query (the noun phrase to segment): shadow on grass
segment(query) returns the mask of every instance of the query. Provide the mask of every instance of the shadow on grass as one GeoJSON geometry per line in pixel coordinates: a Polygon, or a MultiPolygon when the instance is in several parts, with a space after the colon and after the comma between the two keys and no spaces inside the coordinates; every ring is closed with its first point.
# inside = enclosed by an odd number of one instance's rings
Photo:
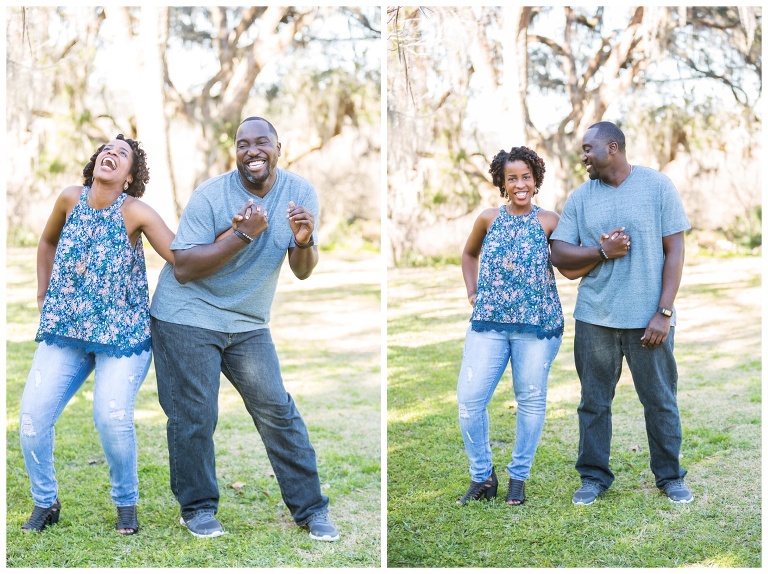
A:
{"type": "MultiPolygon", "coordinates": [[[[650,464],[643,412],[625,363],[613,405],[614,425],[610,465],[616,477],[613,486],[589,507],[574,507],[570,497],[580,482],[574,466],[577,453],[579,386],[572,357],[572,305],[575,286],[569,283],[561,293],[567,318],[565,338],[550,374],[546,424],[526,490],[528,499],[522,507],[506,506],[506,467],[514,444],[516,409],[508,367],[489,407],[491,444],[499,482],[498,498],[457,507],[455,501],[469,486],[468,464],[459,430],[455,395],[466,321],[461,290],[449,286],[450,297],[433,286],[446,284],[453,271],[419,274],[409,270],[406,281],[395,274],[388,291],[392,310],[388,327],[388,564],[393,567],[665,567],[693,566],[758,567],[761,563],[760,467],[761,421],[761,347],[752,343],[756,333],[759,344],[759,297],[752,296],[759,283],[753,278],[735,282],[732,289],[717,283],[680,290],[678,308],[687,308],[696,332],[677,331],[676,348],[680,378],[678,395],[683,427],[682,462],[696,499],[689,505],[674,505],[656,487],[650,464]],[[738,301],[727,308],[735,316],[712,322],[713,306],[725,301],[738,301]],[[419,297],[421,285],[432,296],[419,297]]],[[[716,280],[728,275],[727,269],[718,268],[716,280]]]]}
{"type": "MultiPolygon", "coordinates": [[[[14,252],[16,274],[26,274],[24,281],[17,277],[12,284],[27,288],[24,296],[14,291],[6,306],[10,333],[6,346],[6,566],[11,567],[168,567],[177,568],[210,567],[260,568],[277,567],[375,567],[381,565],[381,423],[379,286],[359,273],[360,284],[351,282],[349,273],[321,273],[318,280],[289,284],[290,294],[276,297],[274,337],[286,386],[302,414],[317,454],[322,491],[331,498],[330,512],[343,537],[334,544],[311,541],[306,530],[296,526],[284,503],[261,440],[236,390],[222,377],[219,399],[219,422],[214,436],[220,497],[218,516],[228,534],[212,540],[195,539],[178,523],[179,507],[170,490],[165,428],[166,420],[159,403],[153,366],[138,393],[135,412],[139,457],[140,498],[138,508],[141,531],[135,536],[119,536],[115,530],[115,510],[111,502],[107,463],[92,420],[92,375],[66,408],[56,427],[56,464],[62,508],[60,523],[38,535],[22,535],[20,527],[33,507],[19,442],[18,425],[20,395],[37,345],[32,341],[38,318],[34,303],[24,300],[35,293],[27,287],[34,284],[34,250],[14,252]]],[[[343,261],[337,264],[342,270],[352,264],[343,261]]],[[[332,268],[331,254],[322,255],[332,268]]]]}

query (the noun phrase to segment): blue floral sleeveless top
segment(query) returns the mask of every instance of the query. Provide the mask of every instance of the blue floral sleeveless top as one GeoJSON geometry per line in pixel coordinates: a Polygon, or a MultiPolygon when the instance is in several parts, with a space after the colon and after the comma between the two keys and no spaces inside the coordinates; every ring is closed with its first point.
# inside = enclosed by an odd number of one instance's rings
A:
{"type": "Polygon", "coordinates": [[[141,238],[136,243],[135,248],[131,247],[121,210],[127,194],[122,194],[112,205],[104,209],[94,209],[86,203],[90,187],[86,186],[62,230],[55,254],[52,274],[45,298],[38,331],[35,340],[115,357],[129,356],[150,349],[149,294],[145,260],[141,238]]]}
{"type": "Polygon", "coordinates": [[[557,337],[563,334],[564,319],[548,248],[548,241],[537,215],[540,209],[535,205],[529,214],[518,216],[510,215],[502,205],[499,215],[491,225],[482,244],[477,293],[471,324],[474,331],[534,332],[539,339],[557,337]]]}

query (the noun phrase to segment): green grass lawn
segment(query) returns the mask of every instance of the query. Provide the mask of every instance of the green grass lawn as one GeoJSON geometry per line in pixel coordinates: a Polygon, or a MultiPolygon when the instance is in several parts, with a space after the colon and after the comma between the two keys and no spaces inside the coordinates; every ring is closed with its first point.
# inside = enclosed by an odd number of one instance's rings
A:
{"type": "MultiPolygon", "coordinates": [[[[179,524],[179,508],[170,490],[164,416],[158,402],[154,367],[138,392],[135,415],[139,448],[140,498],[138,508],[141,531],[135,536],[120,536],[115,529],[116,512],[109,496],[108,468],[92,419],[92,376],[70,402],[56,426],[55,458],[62,506],[60,523],[40,533],[23,534],[21,528],[33,507],[19,442],[18,426],[20,398],[36,345],[33,341],[38,323],[34,249],[10,249],[7,254],[6,445],[6,550],[8,567],[377,567],[381,565],[381,313],[379,256],[322,254],[314,275],[304,282],[294,279],[285,265],[273,311],[272,332],[282,364],[284,380],[306,422],[317,456],[323,490],[331,499],[330,513],[342,536],[337,543],[311,541],[306,530],[297,528],[283,502],[261,441],[235,389],[223,378],[219,401],[220,417],[215,435],[217,471],[221,497],[218,516],[228,534],[220,538],[199,540],[179,524]],[[238,491],[232,485],[245,483],[238,491]]],[[[156,257],[149,258],[150,285],[154,285],[160,264],[156,257]]]]}
{"type": "Polygon", "coordinates": [[[500,487],[497,499],[456,507],[455,501],[469,485],[468,464],[458,428],[456,386],[469,310],[459,266],[389,271],[387,333],[388,352],[387,565],[391,567],[761,567],[761,265],[760,258],[729,259],[701,259],[687,262],[676,306],[679,316],[675,339],[680,378],[678,396],[683,428],[682,464],[688,471],[686,481],[696,497],[690,505],[674,505],[656,488],[650,467],[643,415],[626,363],[613,405],[614,421],[611,463],[617,481],[590,507],[575,507],[570,499],[580,480],[574,468],[578,443],[577,409],[580,389],[573,361],[573,310],[577,283],[558,280],[566,318],[566,333],[550,374],[547,416],[544,431],[526,489],[526,504],[513,508],[504,503],[507,481],[505,468],[513,448],[516,410],[509,368],[489,405],[491,441],[500,487]]]}

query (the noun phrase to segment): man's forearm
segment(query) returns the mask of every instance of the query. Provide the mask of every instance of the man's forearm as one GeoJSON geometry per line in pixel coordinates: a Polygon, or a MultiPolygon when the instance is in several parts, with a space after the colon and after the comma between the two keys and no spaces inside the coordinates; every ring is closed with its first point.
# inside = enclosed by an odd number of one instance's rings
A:
{"type": "Polygon", "coordinates": [[[662,273],[662,284],[661,291],[658,306],[671,309],[674,303],[681,282],[684,262],[684,237],[682,232],[672,236],[664,237],[663,242],[665,254],[665,258],[662,273]]]}
{"type": "Polygon", "coordinates": [[[301,280],[308,278],[311,274],[318,262],[319,256],[316,245],[308,248],[303,249],[296,247],[290,247],[288,257],[290,267],[295,276],[301,280]]]}
{"type": "Polygon", "coordinates": [[[564,269],[580,269],[592,265],[603,260],[598,246],[582,246],[570,244],[566,242],[557,240],[551,241],[550,256],[553,266],[564,269]]]}
{"type": "Polygon", "coordinates": [[[174,274],[177,280],[182,284],[212,275],[218,271],[236,254],[249,245],[237,236],[232,234],[211,244],[201,245],[186,249],[174,250],[174,274]]]}

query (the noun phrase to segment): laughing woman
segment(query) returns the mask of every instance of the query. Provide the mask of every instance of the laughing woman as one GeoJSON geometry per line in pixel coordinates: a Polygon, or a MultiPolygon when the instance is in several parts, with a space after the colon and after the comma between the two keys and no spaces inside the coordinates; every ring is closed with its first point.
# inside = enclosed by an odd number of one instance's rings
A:
{"type": "MultiPolygon", "coordinates": [[[[456,501],[460,506],[471,500],[490,499],[496,495],[498,483],[493,464],[489,436],[488,404],[509,362],[511,363],[514,392],[518,406],[514,449],[508,466],[509,484],[506,500],[509,505],[521,505],[525,500],[525,481],[529,476],[545,419],[548,372],[562,341],[564,319],[549,253],[549,238],[560,218],[556,213],[542,209],[531,202],[542,184],[545,171],[544,162],[535,152],[525,147],[516,147],[507,152],[502,150],[492,160],[489,172],[507,203],[498,208],[485,209],[478,217],[468,238],[462,256],[462,270],[469,301],[473,308],[470,326],[467,330],[457,392],[460,427],[469,461],[471,482],[466,494],[456,501]]],[[[565,271],[570,279],[586,274],[588,269],[565,271]]]]}
{"type": "Polygon", "coordinates": [[[37,252],[38,306],[41,312],[36,351],[22,397],[20,420],[20,439],[35,509],[22,527],[25,532],[40,531],[59,520],[61,508],[54,466],[54,425],[67,404],[94,369],[93,416],[109,468],[112,498],[117,508],[117,530],[122,534],[135,534],[139,528],[136,510],[138,495],[137,446],[133,415],[135,398],[149,368],[151,357],[148,284],[142,242],[142,234],[162,257],[173,264],[170,243],[175,235],[151,207],[139,200],[150,177],[145,154],[139,142],[120,136],[99,148],[83,170],[84,184],[67,187],[58,197],[41,236],[37,252]]]}

